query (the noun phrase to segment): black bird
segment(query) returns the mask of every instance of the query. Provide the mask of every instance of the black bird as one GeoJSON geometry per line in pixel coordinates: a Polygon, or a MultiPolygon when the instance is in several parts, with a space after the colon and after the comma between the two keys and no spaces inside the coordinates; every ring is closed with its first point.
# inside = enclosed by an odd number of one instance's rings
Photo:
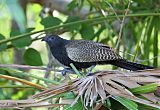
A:
{"type": "Polygon", "coordinates": [[[106,45],[99,43],[91,41],[83,40],[66,40],[62,38],[57,35],[50,35],[46,37],[41,40],[47,42],[49,46],[53,56],[62,64],[70,68],[70,63],[73,63],[76,68],[79,69],[88,68],[94,65],[101,64],[109,64],[117,66],[125,69],[134,71],[139,70],[149,69],[153,69],[153,67],[140,64],[128,61],[125,59],[124,59],[118,54],[110,47],[106,45]]]}

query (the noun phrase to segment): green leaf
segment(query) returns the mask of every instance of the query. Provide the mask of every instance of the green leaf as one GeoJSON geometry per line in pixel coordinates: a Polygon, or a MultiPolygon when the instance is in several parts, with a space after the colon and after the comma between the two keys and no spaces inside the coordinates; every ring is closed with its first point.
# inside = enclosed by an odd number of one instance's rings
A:
{"type": "Polygon", "coordinates": [[[49,16],[47,17],[43,19],[42,18],[41,24],[46,28],[53,26],[59,25],[61,23],[63,22],[59,19],[59,18],[51,16],[49,16]]]}
{"type": "MultiPolygon", "coordinates": [[[[5,44],[1,44],[0,47],[0,51],[2,51],[6,49],[7,47],[7,45],[5,44]]],[[[5,39],[5,35],[4,37],[1,33],[0,36],[0,40],[1,40],[5,39]]]]}
{"type": "Polygon", "coordinates": [[[76,104],[74,104],[71,108],[70,106],[65,109],[66,110],[84,110],[83,104],[82,103],[80,99],[79,99],[76,104]]]}
{"type": "Polygon", "coordinates": [[[36,66],[41,66],[43,64],[42,61],[40,54],[38,51],[32,48],[30,48],[26,50],[23,57],[25,62],[27,65],[36,66]]]}
{"type": "Polygon", "coordinates": [[[159,108],[155,108],[147,105],[142,104],[138,104],[138,110],[160,110],[159,108]]]}
{"type": "Polygon", "coordinates": [[[74,0],[68,4],[68,10],[72,10],[78,6],[78,4],[76,0],[74,0]]]}
{"type": "Polygon", "coordinates": [[[154,35],[152,36],[154,36],[153,41],[153,50],[154,58],[154,62],[153,63],[154,67],[158,67],[158,57],[156,57],[160,54],[158,54],[159,48],[158,50],[159,46],[158,47],[159,43],[158,45],[158,39],[160,27],[159,25],[160,23],[159,18],[160,20],[160,17],[155,17],[153,18],[154,32],[153,30],[154,35]]]}
{"type": "Polygon", "coordinates": [[[145,0],[133,0],[133,1],[141,4],[141,3],[145,3],[145,0]]]}
{"type": "Polygon", "coordinates": [[[136,103],[128,99],[126,99],[122,97],[115,97],[114,99],[121,103],[123,105],[130,110],[139,110],[137,109],[138,105],[136,103]]]}
{"type": "Polygon", "coordinates": [[[94,35],[94,30],[92,25],[87,24],[83,24],[81,30],[80,29],[80,33],[82,37],[82,38],[90,40],[93,40],[95,36],[94,35]]]}
{"type": "Polygon", "coordinates": [[[102,25],[99,29],[94,35],[95,38],[96,36],[99,40],[100,35],[104,30],[105,28],[106,30],[106,26],[104,25],[102,25]]]}
{"type": "Polygon", "coordinates": [[[111,102],[108,97],[106,100],[106,104],[110,109],[111,105],[111,102]]]}
{"type": "MultiPolygon", "coordinates": [[[[146,41],[144,42],[145,54],[142,54],[141,58],[145,59],[149,59],[149,55],[151,48],[150,44],[151,46],[153,43],[151,39],[152,37],[151,36],[153,30],[154,30],[153,26],[154,27],[153,23],[154,25],[153,21],[154,23],[153,17],[149,17],[148,20],[148,22],[146,24],[145,34],[144,32],[145,35],[143,36],[146,36],[146,41]]],[[[148,63],[149,65],[149,60],[148,63]]]]}
{"type": "Polygon", "coordinates": [[[25,32],[26,33],[33,31],[35,28],[27,28],[25,32]]]}
{"type": "Polygon", "coordinates": [[[75,94],[72,92],[68,92],[66,93],[62,96],[66,99],[75,99],[75,94]]]}
{"type": "Polygon", "coordinates": [[[141,94],[155,91],[157,89],[158,85],[159,84],[153,83],[151,84],[147,84],[147,85],[134,88],[131,89],[131,93],[132,92],[135,94],[141,94]]]}
{"type": "MultiPolygon", "coordinates": [[[[66,30],[71,31],[71,32],[74,31],[79,31],[81,26],[82,25],[78,23],[78,24],[73,25],[69,26],[65,26],[66,30]]],[[[66,21],[65,23],[75,22],[80,20],[81,19],[77,16],[69,16],[66,21]]]]}
{"type": "Polygon", "coordinates": [[[107,1],[104,1],[100,2],[102,9],[106,9],[110,7],[109,6],[106,2],[107,1]]]}
{"type": "MultiPolygon", "coordinates": [[[[13,46],[20,48],[22,48],[26,46],[29,46],[31,44],[32,40],[30,36],[26,36],[28,37],[21,38],[14,41],[11,41],[13,46]]],[[[23,34],[18,30],[12,30],[10,34],[11,37],[14,37],[18,35],[23,34]]],[[[26,33],[30,32],[35,28],[29,28],[24,32],[26,33]]]]}

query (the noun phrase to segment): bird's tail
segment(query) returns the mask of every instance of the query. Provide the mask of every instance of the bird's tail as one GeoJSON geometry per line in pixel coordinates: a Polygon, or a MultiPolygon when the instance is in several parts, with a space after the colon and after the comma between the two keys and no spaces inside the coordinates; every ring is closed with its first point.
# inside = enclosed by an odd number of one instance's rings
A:
{"type": "Polygon", "coordinates": [[[154,67],[140,64],[133,62],[128,61],[123,59],[119,60],[117,60],[111,63],[114,65],[125,69],[134,71],[141,70],[149,69],[153,69],[154,67]]]}

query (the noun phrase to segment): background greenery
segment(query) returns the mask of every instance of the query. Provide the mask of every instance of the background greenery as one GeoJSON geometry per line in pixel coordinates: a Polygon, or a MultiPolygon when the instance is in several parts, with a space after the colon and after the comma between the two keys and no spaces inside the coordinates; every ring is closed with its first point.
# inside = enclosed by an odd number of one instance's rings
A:
{"type": "MultiPolygon", "coordinates": [[[[103,43],[111,46],[114,48],[116,47],[118,36],[121,26],[121,22],[128,6],[129,0],[75,0],[71,1],[65,5],[65,1],[61,0],[62,4],[57,7],[63,7],[64,10],[54,7],[54,1],[46,0],[36,1],[0,0],[0,64],[21,64],[35,66],[46,66],[48,63],[48,58],[47,51],[45,43],[38,40],[44,36],[40,33],[44,31],[48,33],[59,34],[66,39],[84,39],[91,40],[103,43]],[[42,11],[46,5],[47,7],[49,2],[50,13],[45,14],[43,15],[42,11]]],[[[129,9],[128,14],[125,18],[121,37],[120,42],[116,50],[118,52],[125,58],[129,60],[152,66],[158,67],[160,64],[159,58],[160,46],[159,42],[160,40],[160,0],[132,0],[129,9]]],[[[5,68],[0,68],[0,76],[5,75],[14,77],[18,78],[22,80],[27,80],[33,83],[47,87],[46,82],[53,84],[57,84],[62,81],[63,77],[59,74],[54,74],[48,79],[43,78],[45,71],[37,70],[32,70],[5,68]]],[[[0,99],[25,99],[39,91],[32,86],[22,86],[21,87],[22,83],[4,78],[0,77],[0,99]]],[[[97,66],[96,69],[111,69],[111,66],[97,66]]],[[[74,97],[71,93],[68,97],[74,97]]],[[[57,67],[56,63],[53,65],[57,67]]],[[[113,106],[115,103],[113,101],[113,106]]]]}

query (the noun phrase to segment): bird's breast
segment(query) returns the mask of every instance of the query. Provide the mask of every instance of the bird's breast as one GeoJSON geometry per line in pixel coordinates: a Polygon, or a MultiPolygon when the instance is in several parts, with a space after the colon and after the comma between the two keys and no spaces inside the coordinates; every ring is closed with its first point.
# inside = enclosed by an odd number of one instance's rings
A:
{"type": "Polygon", "coordinates": [[[72,62],[68,56],[66,52],[66,49],[64,48],[55,48],[51,50],[52,54],[59,62],[65,66],[68,66],[68,68],[71,62],[72,64],[72,62]]]}

